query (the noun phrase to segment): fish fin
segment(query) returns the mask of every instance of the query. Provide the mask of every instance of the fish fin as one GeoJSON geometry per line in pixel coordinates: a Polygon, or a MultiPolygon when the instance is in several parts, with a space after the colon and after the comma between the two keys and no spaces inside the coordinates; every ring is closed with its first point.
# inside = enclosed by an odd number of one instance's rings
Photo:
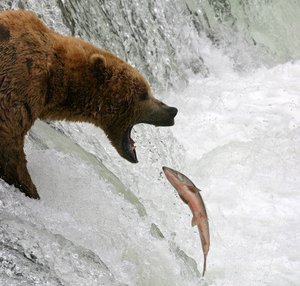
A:
{"type": "Polygon", "coordinates": [[[204,254],[204,257],[203,268],[202,276],[203,278],[206,270],[206,265],[207,255],[204,254]]]}
{"type": "Polygon", "coordinates": [[[196,193],[200,192],[202,190],[200,190],[195,186],[188,186],[188,188],[191,192],[196,193]]]}
{"type": "Polygon", "coordinates": [[[201,219],[199,217],[193,216],[192,220],[191,224],[192,222],[192,227],[193,227],[201,223],[201,219]]]}

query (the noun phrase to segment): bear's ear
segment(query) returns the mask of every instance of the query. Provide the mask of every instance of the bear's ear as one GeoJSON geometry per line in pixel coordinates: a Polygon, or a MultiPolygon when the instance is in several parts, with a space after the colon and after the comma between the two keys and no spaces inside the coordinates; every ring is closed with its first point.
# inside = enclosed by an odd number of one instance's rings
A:
{"type": "Polygon", "coordinates": [[[94,54],[90,57],[90,61],[92,68],[93,72],[97,75],[103,73],[106,67],[106,61],[104,57],[102,55],[98,54],[94,54]]]}

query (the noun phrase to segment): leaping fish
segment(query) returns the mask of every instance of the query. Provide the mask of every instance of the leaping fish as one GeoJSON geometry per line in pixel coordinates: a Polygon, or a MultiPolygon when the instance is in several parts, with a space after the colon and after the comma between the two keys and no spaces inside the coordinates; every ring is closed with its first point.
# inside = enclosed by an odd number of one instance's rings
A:
{"type": "Polygon", "coordinates": [[[192,222],[192,226],[197,225],[199,230],[202,247],[203,252],[204,256],[204,262],[202,276],[204,276],[206,269],[206,260],[210,245],[210,240],[208,220],[207,214],[204,203],[200,194],[200,190],[195,186],[191,180],[181,173],[177,171],[167,167],[162,167],[163,170],[168,180],[171,184],[177,191],[179,195],[183,202],[187,204],[191,210],[193,215],[192,222]]]}

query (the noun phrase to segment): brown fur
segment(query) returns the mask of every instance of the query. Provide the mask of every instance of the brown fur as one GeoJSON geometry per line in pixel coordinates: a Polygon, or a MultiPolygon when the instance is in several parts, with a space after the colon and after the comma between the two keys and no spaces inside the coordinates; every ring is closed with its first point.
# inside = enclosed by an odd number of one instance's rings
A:
{"type": "Polygon", "coordinates": [[[36,119],[81,121],[92,123],[104,130],[113,145],[121,155],[128,160],[134,162],[129,155],[126,136],[128,129],[138,123],[148,123],[156,125],[172,125],[177,109],[167,106],[155,99],[151,94],[149,85],[143,77],[132,67],[109,52],[98,48],[77,38],[63,36],[49,29],[33,13],[26,11],[9,11],[0,13],[0,177],[9,183],[15,185],[28,196],[38,198],[38,194],[27,170],[25,155],[23,149],[24,137],[36,119]]]}

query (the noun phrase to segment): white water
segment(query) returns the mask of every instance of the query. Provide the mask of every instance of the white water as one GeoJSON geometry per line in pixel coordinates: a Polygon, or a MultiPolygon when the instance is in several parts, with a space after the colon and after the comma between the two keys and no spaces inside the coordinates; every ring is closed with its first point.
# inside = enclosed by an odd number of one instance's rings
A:
{"type": "MultiPolygon", "coordinates": [[[[198,186],[204,190],[202,194],[206,202],[210,219],[212,243],[208,266],[210,270],[207,276],[210,285],[298,285],[300,280],[299,268],[300,264],[300,196],[299,192],[300,182],[300,88],[299,84],[300,70],[300,61],[277,66],[272,69],[261,69],[243,76],[232,73],[223,74],[219,77],[211,77],[203,80],[195,79],[188,89],[184,91],[187,98],[181,106],[183,111],[178,115],[178,123],[172,130],[174,134],[187,150],[184,171],[193,177],[198,186]]],[[[181,101],[178,96],[174,102],[178,105],[181,101]]]]}
{"type": "Polygon", "coordinates": [[[209,40],[204,37],[197,48],[210,72],[209,77],[191,76],[187,87],[179,91],[169,91],[156,96],[180,109],[173,128],[155,128],[148,126],[136,126],[134,134],[140,163],[135,165],[125,162],[110,145],[101,130],[86,124],[52,123],[50,126],[38,121],[25,142],[29,170],[41,196],[41,201],[29,200],[14,188],[0,181],[0,285],[181,285],[273,285],[298,285],[300,280],[300,196],[299,192],[300,180],[300,61],[288,62],[269,68],[259,68],[238,73],[232,68],[236,63],[219,50],[212,47],[209,40]],[[162,175],[161,168],[163,164],[175,168],[187,175],[202,191],[202,196],[206,204],[211,231],[211,243],[205,279],[201,279],[202,259],[200,240],[196,229],[190,226],[191,217],[189,209],[184,205],[162,175]],[[60,132],[50,127],[58,128],[60,132]]]}

